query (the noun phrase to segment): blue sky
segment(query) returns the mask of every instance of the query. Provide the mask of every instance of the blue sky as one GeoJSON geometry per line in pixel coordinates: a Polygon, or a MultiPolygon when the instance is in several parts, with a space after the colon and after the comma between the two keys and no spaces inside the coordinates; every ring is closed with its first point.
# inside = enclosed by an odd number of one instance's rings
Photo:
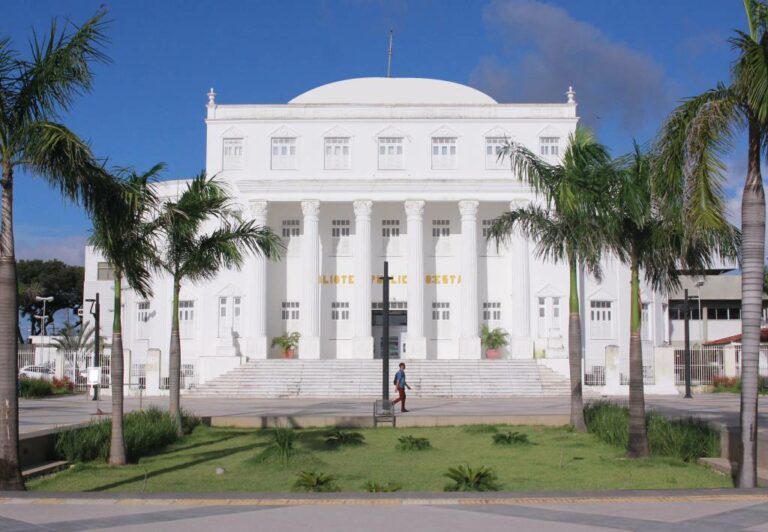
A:
{"type": "MultiPolygon", "coordinates": [[[[568,84],[576,89],[580,116],[617,155],[629,149],[633,138],[648,141],[676,102],[726,79],[732,54],[726,41],[732,29],[746,27],[741,0],[580,0],[543,2],[530,0],[474,1],[337,0],[225,1],[137,0],[111,1],[11,0],[3,6],[0,35],[12,37],[16,48],[26,53],[33,28],[44,33],[55,16],[82,23],[104,3],[109,10],[109,65],[97,65],[94,91],[80,98],[63,121],[90,142],[96,154],[116,165],[147,169],[159,160],[167,163],[166,179],[192,176],[204,167],[204,109],[208,87],[214,87],[220,103],[282,103],[315,86],[341,79],[385,74],[388,29],[395,28],[393,76],[439,78],[470,84],[503,101],[564,101],[568,84]]],[[[68,205],[40,180],[23,174],[16,182],[15,213],[17,254],[21,258],[58,258],[73,263],[82,263],[82,248],[91,223],[80,209],[68,205]]],[[[743,144],[739,144],[729,162],[728,191],[736,210],[745,168],[743,144]]]]}

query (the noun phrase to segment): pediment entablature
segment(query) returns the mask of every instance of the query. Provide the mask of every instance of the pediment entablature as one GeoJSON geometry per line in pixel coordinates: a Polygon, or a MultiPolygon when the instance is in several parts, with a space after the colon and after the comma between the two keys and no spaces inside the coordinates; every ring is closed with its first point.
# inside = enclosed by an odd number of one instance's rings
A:
{"type": "Polygon", "coordinates": [[[353,135],[347,130],[340,126],[337,125],[324,132],[321,136],[322,138],[328,137],[351,138],[353,135]]]}
{"type": "Polygon", "coordinates": [[[238,128],[233,126],[225,130],[220,136],[220,138],[245,138],[246,136],[244,132],[238,128]]]}
{"type": "Polygon", "coordinates": [[[513,137],[508,130],[498,125],[483,133],[483,137],[487,138],[488,137],[500,137],[505,138],[511,140],[513,137]]]}
{"type": "Polygon", "coordinates": [[[388,126],[376,133],[374,137],[376,139],[383,137],[403,138],[410,142],[412,138],[407,134],[401,130],[389,124],[388,126]]]}
{"type": "Polygon", "coordinates": [[[270,133],[270,138],[279,137],[296,138],[301,136],[294,130],[284,125],[282,125],[270,133]]]}
{"type": "Polygon", "coordinates": [[[460,136],[455,130],[451,128],[446,125],[442,125],[442,126],[435,130],[430,133],[430,137],[453,137],[455,138],[460,136]]]}
{"type": "Polygon", "coordinates": [[[233,297],[242,296],[242,290],[234,285],[232,284],[228,284],[221,290],[217,294],[218,297],[233,297]]]}
{"type": "Polygon", "coordinates": [[[590,293],[587,299],[590,300],[611,301],[615,301],[616,299],[615,295],[605,289],[605,288],[601,287],[590,293]]]}
{"type": "Polygon", "coordinates": [[[538,137],[562,137],[563,133],[560,129],[552,125],[548,125],[537,134],[538,137]]]}
{"type": "Polygon", "coordinates": [[[563,292],[550,284],[545,284],[536,294],[537,297],[563,297],[563,292]]]}

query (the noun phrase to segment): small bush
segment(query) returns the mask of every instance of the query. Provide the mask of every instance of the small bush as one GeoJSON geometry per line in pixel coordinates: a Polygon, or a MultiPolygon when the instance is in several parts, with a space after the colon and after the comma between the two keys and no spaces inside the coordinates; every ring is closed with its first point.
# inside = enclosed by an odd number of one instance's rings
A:
{"type": "Polygon", "coordinates": [[[368,492],[373,493],[385,493],[396,492],[403,488],[402,486],[396,483],[386,482],[388,483],[381,483],[374,481],[368,481],[363,485],[363,489],[368,492]]]}
{"type": "Polygon", "coordinates": [[[460,465],[450,469],[443,475],[449,478],[452,482],[443,489],[446,491],[480,492],[489,491],[497,491],[501,489],[500,485],[497,481],[497,476],[492,469],[484,466],[474,469],[467,465],[460,465]]]}
{"type": "Polygon", "coordinates": [[[504,433],[493,434],[493,440],[494,444],[501,445],[521,445],[530,443],[527,434],[518,432],[508,432],[504,433]]]}
{"type": "MultiPolygon", "coordinates": [[[[708,426],[704,421],[691,418],[679,420],[670,420],[658,413],[647,413],[646,418],[650,451],[652,455],[675,457],[686,462],[694,461],[700,457],[715,457],[720,455],[720,437],[718,431],[708,426]]],[[[592,402],[584,408],[585,420],[589,431],[603,441],[619,447],[626,448],[628,443],[629,409],[609,402],[592,402]]]]}
{"type": "Polygon", "coordinates": [[[479,424],[477,425],[469,425],[464,427],[463,430],[464,432],[472,434],[491,433],[497,433],[499,430],[497,426],[488,424],[479,424]]]}
{"type": "Polygon", "coordinates": [[[335,482],[335,477],[321,473],[317,473],[313,471],[307,472],[303,470],[298,476],[293,486],[294,491],[317,492],[334,492],[339,490],[335,482]]]}
{"type": "Polygon", "coordinates": [[[430,449],[432,447],[430,442],[427,438],[408,435],[398,438],[398,442],[397,449],[403,451],[418,451],[430,449]]]}
{"type": "MultiPolygon", "coordinates": [[[[153,407],[143,411],[132,412],[124,416],[124,438],[126,449],[126,457],[129,462],[136,462],[143,457],[161,450],[178,439],[174,420],[168,413],[153,407]]],[[[82,428],[65,430],[57,434],[54,447],[57,456],[71,462],[85,462],[95,460],[107,461],[110,452],[111,420],[100,420],[82,428]]]]}
{"type": "Polygon", "coordinates": [[[292,428],[280,428],[272,429],[271,433],[272,441],[257,457],[257,461],[265,461],[274,457],[278,457],[283,466],[287,466],[291,459],[297,452],[295,445],[298,439],[298,435],[292,428]]]}
{"type": "Polygon", "coordinates": [[[52,381],[53,392],[56,394],[65,394],[74,393],[74,383],[66,376],[61,379],[54,377],[52,381]]]}
{"type": "Polygon", "coordinates": [[[326,434],[325,444],[329,446],[336,448],[343,446],[357,446],[365,444],[365,439],[364,435],[358,432],[351,432],[336,430],[326,434]]]}
{"type": "Polygon", "coordinates": [[[189,434],[198,426],[202,424],[202,419],[199,417],[184,409],[181,409],[182,419],[182,429],[185,434],[189,434]]]}
{"type": "MultiPolygon", "coordinates": [[[[734,377],[714,376],[712,380],[713,391],[716,393],[741,393],[741,379],[738,377],[734,377]]],[[[768,394],[768,377],[758,377],[758,393],[765,395],[768,394]]]]}
{"type": "Polygon", "coordinates": [[[41,398],[50,396],[54,394],[53,386],[51,382],[43,379],[32,379],[24,377],[19,378],[19,396],[25,398],[41,398]]]}

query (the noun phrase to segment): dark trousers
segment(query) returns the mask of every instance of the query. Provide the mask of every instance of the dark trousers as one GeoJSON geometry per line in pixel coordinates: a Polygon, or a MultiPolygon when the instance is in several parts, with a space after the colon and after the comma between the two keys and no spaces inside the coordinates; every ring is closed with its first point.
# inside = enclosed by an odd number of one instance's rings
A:
{"type": "Polygon", "coordinates": [[[406,395],[405,388],[406,387],[399,387],[398,385],[397,389],[398,395],[399,397],[392,402],[393,405],[399,402],[401,402],[401,410],[405,410],[406,395]]]}

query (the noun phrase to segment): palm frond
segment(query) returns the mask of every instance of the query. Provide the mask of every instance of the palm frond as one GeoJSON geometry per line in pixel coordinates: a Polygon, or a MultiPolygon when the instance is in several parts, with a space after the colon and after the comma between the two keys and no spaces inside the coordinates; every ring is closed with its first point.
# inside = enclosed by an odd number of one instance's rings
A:
{"type": "Polygon", "coordinates": [[[738,58],[734,63],[732,69],[732,76],[735,86],[744,100],[748,109],[763,123],[768,120],[768,34],[763,33],[758,42],[749,35],[737,30],[735,36],[728,40],[739,54],[738,58]]]}

